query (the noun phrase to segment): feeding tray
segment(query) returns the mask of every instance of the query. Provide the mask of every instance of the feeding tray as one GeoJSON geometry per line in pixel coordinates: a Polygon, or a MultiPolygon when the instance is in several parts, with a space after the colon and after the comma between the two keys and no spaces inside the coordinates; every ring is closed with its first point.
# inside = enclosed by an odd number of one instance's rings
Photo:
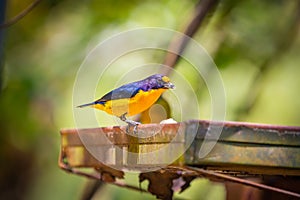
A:
{"type": "Polygon", "coordinates": [[[138,126],[138,131],[136,135],[126,133],[126,127],[117,126],[113,127],[93,128],[85,129],[61,129],[61,149],[59,161],[59,165],[64,169],[69,170],[76,168],[99,168],[107,166],[117,169],[126,170],[149,170],[166,166],[171,164],[176,166],[193,166],[225,172],[231,173],[254,174],[287,175],[300,176],[300,127],[280,126],[234,122],[216,122],[200,120],[193,120],[184,122],[171,124],[143,124],[138,126]]]}

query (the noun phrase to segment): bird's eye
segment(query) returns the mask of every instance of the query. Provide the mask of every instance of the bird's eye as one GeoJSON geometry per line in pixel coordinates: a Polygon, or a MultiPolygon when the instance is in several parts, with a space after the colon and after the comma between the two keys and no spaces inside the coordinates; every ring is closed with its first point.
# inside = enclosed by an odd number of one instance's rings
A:
{"type": "Polygon", "coordinates": [[[167,76],[163,76],[162,79],[164,82],[169,82],[170,80],[167,76]]]}

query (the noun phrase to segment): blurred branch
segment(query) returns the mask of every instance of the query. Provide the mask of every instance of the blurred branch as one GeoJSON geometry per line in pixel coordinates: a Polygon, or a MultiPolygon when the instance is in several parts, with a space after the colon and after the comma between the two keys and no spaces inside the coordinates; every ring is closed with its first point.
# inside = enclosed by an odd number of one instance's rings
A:
{"type": "Polygon", "coordinates": [[[93,181],[86,184],[88,185],[86,185],[83,193],[81,197],[81,200],[88,200],[92,199],[95,194],[104,184],[104,182],[100,180],[91,180],[93,181]]]}
{"type": "MultiPolygon", "coordinates": [[[[184,37],[179,38],[175,38],[171,41],[167,54],[163,63],[163,64],[168,66],[170,67],[174,67],[178,61],[180,57],[180,55],[184,50],[188,43],[190,38],[193,37],[193,36],[200,27],[201,24],[210,11],[212,11],[219,1],[220,0],[201,0],[196,7],[194,15],[183,33],[184,37]]],[[[161,72],[164,74],[169,74],[170,72],[170,68],[163,68],[165,69],[161,72]]]]}
{"type": "Polygon", "coordinates": [[[0,24],[0,29],[3,29],[8,27],[16,23],[29,13],[42,1],[40,0],[36,0],[33,2],[25,9],[16,16],[6,22],[2,21],[4,22],[0,24]]]}
{"type": "Polygon", "coordinates": [[[247,96],[246,94],[247,101],[244,105],[237,110],[236,120],[242,120],[243,117],[249,113],[249,112],[253,107],[261,94],[261,83],[263,78],[276,60],[280,59],[283,54],[291,47],[297,36],[299,30],[298,25],[300,21],[300,2],[298,1],[297,0],[297,5],[295,6],[296,8],[294,13],[295,13],[290,20],[286,20],[289,22],[285,28],[283,28],[282,34],[280,34],[279,38],[277,38],[276,50],[273,54],[266,58],[260,66],[260,72],[256,74],[256,75],[253,80],[252,85],[249,87],[250,89],[247,96]]]}
{"type": "MultiPolygon", "coordinates": [[[[0,92],[2,91],[3,81],[3,77],[4,61],[4,31],[0,29],[0,92]]],[[[6,0],[2,0],[1,2],[0,0],[0,21],[1,25],[5,20],[6,6],[6,0]]]]}

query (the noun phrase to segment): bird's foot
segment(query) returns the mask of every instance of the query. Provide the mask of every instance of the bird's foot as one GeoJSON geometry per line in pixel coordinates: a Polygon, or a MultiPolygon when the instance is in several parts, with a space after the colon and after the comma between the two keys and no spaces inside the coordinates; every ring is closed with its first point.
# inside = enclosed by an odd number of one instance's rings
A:
{"type": "Polygon", "coordinates": [[[138,130],[137,132],[137,128],[140,123],[138,122],[132,121],[136,123],[132,124],[134,123],[128,123],[128,126],[126,128],[126,132],[129,133],[130,133],[130,128],[133,127],[133,134],[137,134],[138,130]]]}
{"type": "Polygon", "coordinates": [[[125,118],[127,117],[124,115],[128,114],[126,113],[122,115],[121,114],[120,119],[128,124],[128,126],[126,128],[126,132],[129,133],[130,133],[130,127],[133,127],[133,133],[136,134],[137,134],[137,126],[142,123],[138,122],[125,118]]]}

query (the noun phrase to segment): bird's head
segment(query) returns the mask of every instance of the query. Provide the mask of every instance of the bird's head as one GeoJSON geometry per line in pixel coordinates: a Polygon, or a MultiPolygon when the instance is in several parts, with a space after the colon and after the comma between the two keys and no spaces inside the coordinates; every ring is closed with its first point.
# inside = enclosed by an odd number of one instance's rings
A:
{"type": "Polygon", "coordinates": [[[148,86],[152,89],[174,89],[175,87],[175,85],[171,83],[169,78],[167,76],[159,74],[154,74],[156,75],[153,75],[147,78],[146,79],[148,83],[148,86]]]}

